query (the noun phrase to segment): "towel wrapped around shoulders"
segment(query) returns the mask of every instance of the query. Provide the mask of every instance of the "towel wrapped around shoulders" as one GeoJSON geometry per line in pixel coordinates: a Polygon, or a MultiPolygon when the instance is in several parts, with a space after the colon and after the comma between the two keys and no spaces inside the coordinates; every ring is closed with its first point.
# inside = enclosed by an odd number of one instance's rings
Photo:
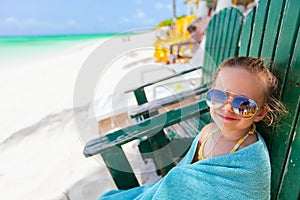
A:
{"type": "Polygon", "coordinates": [[[258,141],[234,153],[207,159],[193,163],[192,162],[196,149],[199,135],[194,140],[188,152],[178,165],[168,172],[168,174],[157,183],[138,187],[127,190],[113,190],[100,197],[101,200],[110,199],[141,199],[145,200],[156,199],[202,199],[206,200],[217,199],[246,199],[265,200],[270,199],[270,187],[271,171],[268,151],[261,135],[258,134],[258,141]]]}

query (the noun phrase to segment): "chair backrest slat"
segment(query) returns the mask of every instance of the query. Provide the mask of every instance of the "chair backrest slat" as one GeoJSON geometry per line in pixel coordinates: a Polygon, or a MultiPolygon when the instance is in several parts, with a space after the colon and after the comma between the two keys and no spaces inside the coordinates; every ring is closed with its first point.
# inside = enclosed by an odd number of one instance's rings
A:
{"type": "Polygon", "coordinates": [[[210,50],[211,48],[210,55],[213,59],[215,63],[216,61],[216,47],[218,39],[218,38],[220,34],[218,34],[218,30],[222,29],[221,28],[220,25],[220,21],[221,15],[221,14],[218,15],[213,16],[213,18],[211,19],[215,21],[213,31],[214,31],[213,35],[212,48],[211,46],[210,50]]]}
{"type": "MultiPolygon", "coordinates": [[[[294,200],[299,199],[300,191],[300,181],[299,183],[300,168],[295,161],[299,160],[300,142],[300,106],[298,106],[297,113],[298,118],[296,120],[295,129],[293,130],[294,134],[293,137],[294,138],[290,147],[289,156],[288,156],[285,168],[285,174],[282,179],[282,183],[280,189],[278,193],[278,199],[292,199],[294,200]]],[[[298,105],[300,105],[300,100],[299,98],[298,105]]]]}
{"type": "Polygon", "coordinates": [[[300,144],[300,118],[299,114],[300,108],[300,96],[299,98],[300,82],[300,32],[298,28],[298,33],[291,61],[288,75],[287,80],[288,82],[285,87],[282,99],[286,104],[289,110],[290,114],[287,118],[283,120],[282,124],[283,124],[282,128],[278,129],[273,140],[277,141],[281,141],[281,144],[273,144],[273,149],[277,149],[276,145],[282,149],[282,144],[285,143],[289,144],[290,149],[287,150],[286,154],[278,155],[281,151],[276,155],[282,157],[280,158],[286,157],[285,161],[284,166],[285,175],[282,177],[280,189],[278,192],[279,199],[297,199],[300,193],[295,192],[300,190],[300,184],[299,179],[300,171],[299,162],[297,165],[296,161],[299,160],[300,144]],[[289,132],[281,132],[278,130],[285,130],[289,132]],[[289,137],[285,137],[287,133],[289,137]]]}
{"type": "Polygon", "coordinates": [[[224,29],[222,34],[225,42],[223,43],[222,44],[221,49],[221,53],[218,59],[217,65],[218,65],[226,58],[233,57],[237,55],[238,51],[238,43],[240,36],[243,20],[244,19],[243,15],[239,10],[231,8],[228,8],[232,11],[227,13],[227,20],[225,20],[225,23],[227,23],[226,29],[224,29]]]}
{"type": "Polygon", "coordinates": [[[238,55],[239,47],[239,43],[241,35],[242,26],[243,26],[244,17],[242,13],[238,10],[237,10],[231,14],[235,15],[235,20],[232,22],[230,27],[234,30],[230,31],[232,30],[229,31],[230,37],[231,38],[228,42],[227,44],[230,45],[225,49],[229,49],[229,55],[225,55],[220,62],[221,63],[224,59],[232,57],[236,57],[238,55]]]}
{"type": "Polygon", "coordinates": [[[282,91],[284,84],[283,84],[285,80],[282,79],[282,75],[287,75],[288,67],[289,66],[293,51],[296,40],[298,30],[299,26],[299,9],[300,5],[298,1],[294,0],[287,0],[285,5],[284,12],[281,23],[281,26],[279,32],[277,45],[276,47],[274,59],[273,59],[276,64],[276,69],[273,70],[274,72],[278,77],[281,84],[281,91],[282,91]]]}
{"type": "Polygon", "coordinates": [[[265,24],[267,17],[269,5],[269,0],[260,0],[258,3],[257,12],[255,13],[255,17],[253,25],[252,33],[251,44],[250,42],[249,56],[255,57],[259,57],[260,55],[261,47],[263,39],[264,33],[265,24]]]}
{"type": "Polygon", "coordinates": [[[207,30],[210,35],[206,37],[209,37],[208,40],[205,45],[205,53],[206,55],[204,57],[204,65],[202,71],[202,78],[205,84],[206,83],[210,81],[211,81],[211,75],[214,68],[216,68],[215,63],[215,56],[214,47],[216,43],[217,30],[218,28],[217,27],[219,24],[218,19],[215,15],[211,20],[207,29],[207,30]]]}
{"type": "Polygon", "coordinates": [[[273,59],[275,50],[276,48],[276,44],[279,32],[280,24],[280,18],[282,17],[284,8],[283,3],[284,5],[284,0],[277,0],[279,1],[274,1],[270,2],[269,11],[267,18],[267,22],[266,22],[264,35],[262,47],[260,56],[266,58],[273,59]]]}
{"type": "MultiPolygon", "coordinates": [[[[224,34],[223,36],[222,45],[221,43],[222,50],[224,47],[224,49],[220,55],[219,60],[218,58],[218,63],[222,62],[222,58],[230,56],[229,55],[230,50],[229,48],[225,48],[230,44],[231,44],[230,42],[232,38],[232,35],[230,34],[224,34]]],[[[231,9],[231,12],[226,13],[225,19],[225,23],[229,25],[228,26],[226,30],[223,30],[223,34],[225,31],[228,31],[228,33],[232,33],[233,31],[233,24],[235,19],[233,18],[237,15],[234,15],[235,11],[231,9]]]]}
{"type": "Polygon", "coordinates": [[[207,66],[211,66],[213,62],[211,57],[210,55],[212,54],[211,50],[212,52],[213,34],[214,34],[215,18],[212,18],[206,30],[206,37],[205,46],[204,59],[202,71],[203,76],[202,77],[202,83],[203,83],[207,82],[208,76],[207,78],[207,74],[209,74],[209,67],[207,66]]]}
{"type": "Polygon", "coordinates": [[[219,32],[223,33],[221,34],[217,34],[216,43],[214,50],[215,63],[218,67],[219,59],[220,61],[221,57],[220,55],[224,52],[224,46],[222,45],[223,41],[225,44],[225,36],[224,32],[229,30],[227,28],[228,22],[225,21],[227,13],[230,15],[231,14],[231,10],[229,8],[225,14],[225,12],[221,12],[219,16],[218,14],[219,24],[219,32]]]}
{"type": "Polygon", "coordinates": [[[251,41],[252,30],[254,19],[255,14],[256,10],[256,7],[254,7],[248,14],[244,21],[244,22],[241,34],[241,45],[239,51],[239,56],[248,56],[249,54],[250,45],[251,41]]]}

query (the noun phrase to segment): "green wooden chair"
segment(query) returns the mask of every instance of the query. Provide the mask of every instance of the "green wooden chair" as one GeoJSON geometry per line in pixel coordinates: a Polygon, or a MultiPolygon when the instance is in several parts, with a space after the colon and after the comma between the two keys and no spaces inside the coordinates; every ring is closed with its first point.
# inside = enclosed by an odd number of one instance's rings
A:
{"type": "MultiPolygon", "coordinates": [[[[243,16],[241,12],[234,8],[226,8],[213,17],[207,28],[207,32],[204,61],[204,66],[194,67],[194,68],[173,76],[167,77],[161,80],[143,85],[135,89],[131,90],[135,95],[137,101],[140,106],[129,111],[130,116],[138,121],[146,119],[157,114],[159,109],[159,108],[171,105],[202,94],[208,90],[213,75],[219,64],[223,59],[236,56],[238,52],[238,44],[243,20],[243,16]],[[202,69],[202,78],[200,86],[192,90],[185,91],[175,95],[154,101],[148,103],[145,92],[145,87],[152,85],[156,83],[192,72],[199,69],[202,69]]],[[[168,158],[164,158],[168,163],[174,157],[182,157],[190,145],[193,139],[207,122],[211,121],[209,115],[203,115],[179,123],[172,127],[169,127],[152,137],[140,141],[139,148],[144,158],[151,158],[158,163],[164,162],[155,158],[157,157],[152,155],[148,152],[154,152],[159,149],[168,144],[167,152],[171,152],[168,158]],[[156,144],[159,140],[160,144],[156,144]],[[159,145],[159,148],[154,148],[159,145]],[[171,144],[168,143],[172,140],[171,144]]],[[[160,174],[164,174],[171,168],[169,167],[165,169],[162,169],[163,173],[157,173],[160,174]]]]}
{"type": "Polygon", "coordinates": [[[236,56],[238,51],[237,46],[241,30],[243,15],[236,9],[232,8],[228,8],[213,17],[210,24],[207,29],[208,33],[206,45],[205,66],[186,71],[182,73],[165,79],[172,78],[200,68],[202,69],[203,84],[194,90],[190,91],[185,91],[180,94],[156,101],[148,103],[144,88],[157,82],[150,83],[132,90],[136,97],[138,104],[142,105],[131,111],[131,116],[137,119],[138,123],[131,128],[141,127],[142,132],[146,131],[147,134],[142,134],[138,131],[133,134],[132,129],[121,129],[119,133],[111,133],[103,137],[95,139],[87,144],[84,153],[87,157],[96,153],[100,153],[114,179],[118,188],[125,189],[139,185],[137,181],[122,149],[121,145],[136,139],[140,140],[139,148],[144,158],[152,158],[157,168],[158,174],[163,175],[171,169],[179,158],[183,156],[188,149],[193,139],[202,127],[209,122],[209,117],[207,117],[208,110],[203,100],[200,108],[196,108],[200,102],[191,107],[197,112],[190,112],[186,113],[189,123],[186,123],[187,120],[181,120],[183,108],[179,108],[176,112],[177,120],[169,122],[166,127],[163,123],[173,118],[175,119],[173,112],[170,119],[169,114],[157,115],[159,107],[172,103],[168,98],[173,98],[173,103],[184,100],[189,97],[202,94],[207,91],[212,80],[212,74],[216,69],[218,60],[222,60],[221,57],[228,54],[228,56],[236,56]],[[168,127],[175,124],[181,124],[185,129],[191,133],[189,138],[182,138],[168,127]],[[156,114],[159,120],[162,116],[166,116],[167,120],[160,120],[157,125],[156,118],[150,117],[148,105],[152,108],[151,116],[156,114]],[[221,39],[224,34],[230,35],[231,39],[227,41],[221,39]],[[218,48],[222,54],[216,53],[218,48]],[[203,115],[199,116],[200,111],[203,115]],[[174,137],[170,137],[173,133],[174,137]],[[127,183],[130,179],[130,184],[127,183]],[[169,128],[166,130],[163,128],[169,128]]]}
{"type": "MultiPolygon", "coordinates": [[[[300,124],[299,120],[300,102],[300,39],[299,26],[300,20],[299,11],[300,5],[297,0],[260,0],[257,8],[252,10],[247,16],[244,21],[241,30],[238,25],[226,30],[225,24],[219,23],[228,18],[226,12],[215,15],[208,27],[207,34],[206,48],[208,53],[206,56],[203,68],[203,83],[209,83],[217,65],[225,58],[238,55],[243,56],[266,57],[274,61],[275,65],[270,69],[280,78],[280,91],[278,95],[286,105],[289,111],[289,115],[284,118],[273,128],[266,128],[259,124],[258,129],[263,135],[266,141],[270,151],[272,174],[272,178],[271,195],[272,199],[299,199],[300,185],[300,163],[299,159],[300,145],[300,124]],[[240,37],[232,47],[227,50],[222,44],[226,44],[229,39],[233,45],[234,41],[229,38],[231,38],[230,30],[237,31],[240,37]],[[225,31],[219,37],[213,30],[218,32],[225,31]],[[223,26],[223,28],[214,28],[217,26],[223,26]]],[[[197,119],[206,114],[208,111],[205,101],[200,98],[197,102],[148,118],[133,125],[93,140],[86,145],[84,152],[85,156],[91,156],[100,153],[112,175],[114,180],[119,188],[124,189],[130,188],[138,185],[135,177],[121,147],[121,145],[144,136],[150,138],[162,130],[175,124],[195,118],[197,119]]],[[[237,24],[242,23],[242,17],[237,17],[236,20],[229,20],[230,24],[237,24]]],[[[168,146],[171,146],[173,139],[168,146]]]]}

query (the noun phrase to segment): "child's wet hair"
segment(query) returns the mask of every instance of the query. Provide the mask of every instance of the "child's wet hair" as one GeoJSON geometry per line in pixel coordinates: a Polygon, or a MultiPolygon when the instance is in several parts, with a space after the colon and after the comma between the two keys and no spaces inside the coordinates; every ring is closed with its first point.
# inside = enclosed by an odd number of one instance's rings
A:
{"type": "Polygon", "coordinates": [[[278,88],[278,78],[265,66],[272,66],[272,61],[262,58],[244,57],[236,57],[234,58],[230,58],[222,62],[219,67],[215,74],[214,83],[216,78],[221,70],[225,68],[239,68],[244,69],[260,78],[260,80],[264,86],[264,91],[263,107],[268,109],[268,113],[263,120],[265,124],[269,126],[273,125],[277,121],[278,121],[281,116],[287,114],[287,110],[283,104],[276,96],[278,88]]]}

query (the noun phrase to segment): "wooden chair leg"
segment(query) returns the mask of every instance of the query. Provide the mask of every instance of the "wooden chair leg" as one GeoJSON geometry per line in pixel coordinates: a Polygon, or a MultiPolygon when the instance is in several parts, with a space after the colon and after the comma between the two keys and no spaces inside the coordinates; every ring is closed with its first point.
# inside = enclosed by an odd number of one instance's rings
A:
{"type": "Polygon", "coordinates": [[[139,184],[133,171],[121,147],[119,146],[114,146],[101,152],[101,155],[116,185],[119,189],[124,189],[124,190],[139,186],[139,184]]]}
{"type": "Polygon", "coordinates": [[[170,143],[162,129],[160,132],[144,141],[140,142],[139,149],[141,153],[143,158],[152,158],[156,167],[157,171],[157,174],[160,175],[164,176],[175,164],[173,162],[171,151],[168,146],[165,146],[170,143]]]}

